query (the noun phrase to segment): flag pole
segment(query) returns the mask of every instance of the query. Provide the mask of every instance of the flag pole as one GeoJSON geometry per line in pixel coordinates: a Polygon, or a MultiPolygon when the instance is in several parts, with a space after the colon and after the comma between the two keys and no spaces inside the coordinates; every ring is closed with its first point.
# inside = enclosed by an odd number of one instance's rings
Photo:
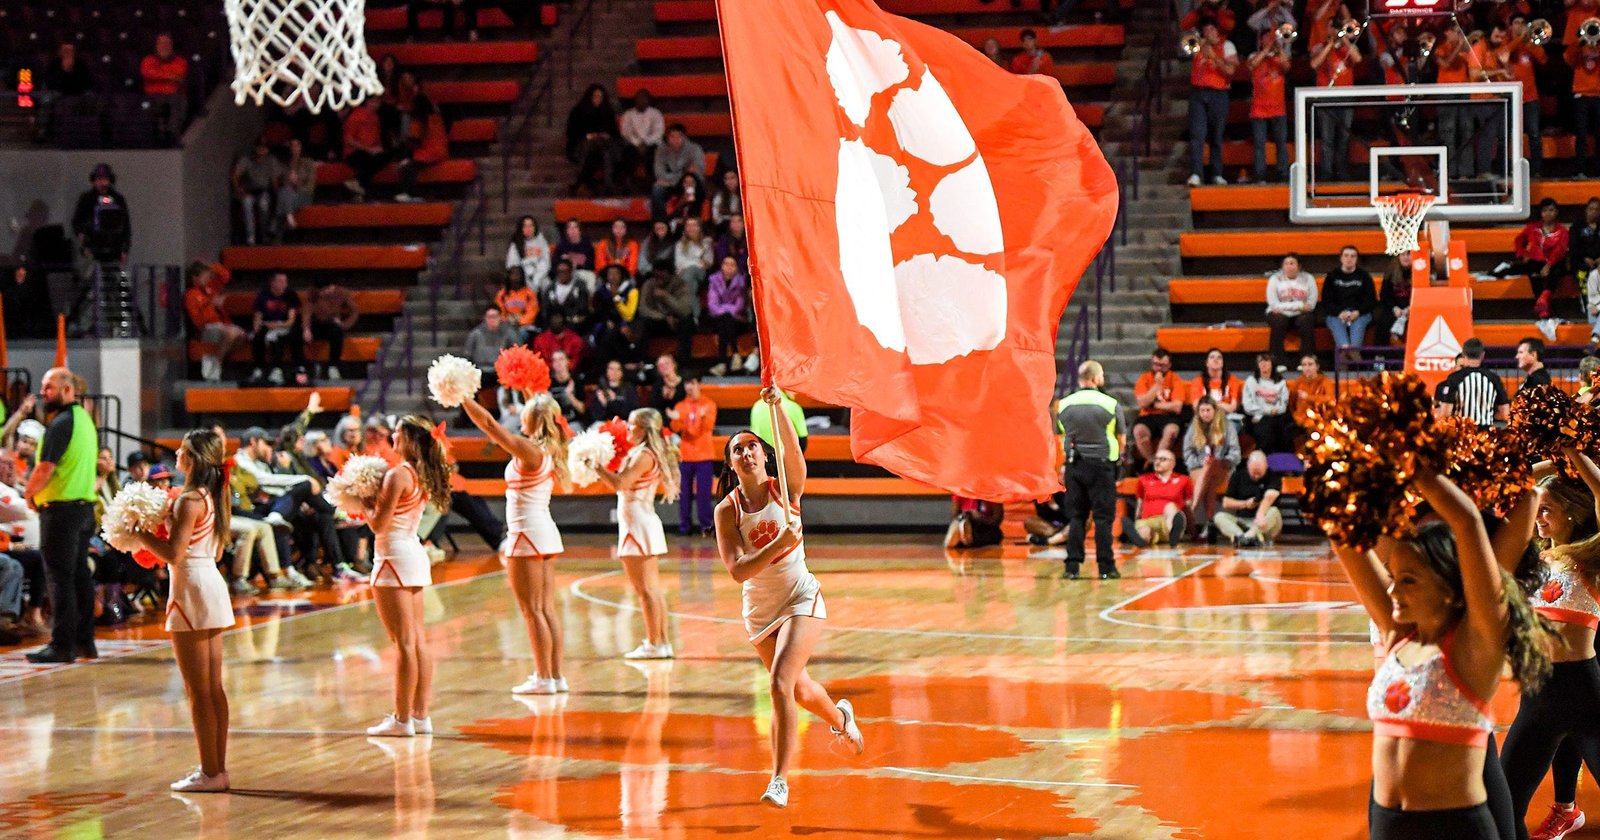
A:
{"type": "MultiPolygon", "coordinates": [[[[748,267],[751,302],[754,314],[754,328],[761,361],[761,384],[766,387],[778,387],[772,376],[771,330],[765,328],[765,319],[760,297],[755,292],[758,277],[757,262],[757,233],[760,223],[752,219],[750,212],[751,206],[747,201],[744,205],[744,216],[748,246],[748,267]]],[[[776,457],[775,469],[780,496],[780,506],[785,526],[790,522],[790,509],[784,460],[783,440],[778,423],[780,408],[779,404],[769,403],[774,452],[776,457]]],[[[726,44],[723,42],[725,82],[730,92],[729,96],[735,160],[742,158],[741,151],[737,100],[733,95],[732,63],[726,60],[726,44]]],[[[723,5],[734,0],[715,0],[720,41],[727,28],[722,25],[723,5]]],[[[745,177],[745,167],[738,166],[742,195],[748,195],[749,185],[745,177]]]]}

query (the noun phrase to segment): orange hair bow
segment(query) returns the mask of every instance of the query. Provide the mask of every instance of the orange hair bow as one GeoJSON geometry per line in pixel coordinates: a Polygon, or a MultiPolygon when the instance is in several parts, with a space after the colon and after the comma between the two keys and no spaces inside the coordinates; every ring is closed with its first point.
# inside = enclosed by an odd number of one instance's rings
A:
{"type": "Polygon", "coordinates": [[[446,421],[441,420],[431,429],[431,436],[438,443],[447,462],[453,463],[454,460],[447,434],[447,426],[446,421]]]}

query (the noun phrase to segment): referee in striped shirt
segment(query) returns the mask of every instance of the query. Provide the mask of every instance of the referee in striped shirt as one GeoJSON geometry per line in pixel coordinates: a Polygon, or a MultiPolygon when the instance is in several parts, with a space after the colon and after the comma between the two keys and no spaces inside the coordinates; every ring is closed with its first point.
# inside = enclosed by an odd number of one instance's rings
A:
{"type": "Polygon", "coordinates": [[[1463,416],[1483,428],[1509,419],[1509,398],[1502,380],[1494,372],[1481,368],[1486,349],[1480,339],[1472,338],[1462,344],[1462,365],[1438,386],[1435,398],[1439,404],[1441,416],[1463,416]]]}

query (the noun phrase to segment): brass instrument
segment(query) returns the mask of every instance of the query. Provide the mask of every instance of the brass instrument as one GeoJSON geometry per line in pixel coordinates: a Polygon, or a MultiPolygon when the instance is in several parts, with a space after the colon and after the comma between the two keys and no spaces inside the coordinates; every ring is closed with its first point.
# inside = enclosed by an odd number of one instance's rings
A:
{"type": "Polygon", "coordinates": [[[1433,33],[1425,32],[1418,36],[1417,41],[1419,52],[1419,58],[1424,61],[1431,55],[1435,48],[1436,44],[1436,37],[1433,33]]]}
{"type": "Polygon", "coordinates": [[[1342,40],[1349,41],[1353,41],[1361,32],[1363,25],[1352,19],[1346,21],[1342,24],[1337,33],[1337,37],[1342,40]]]}
{"type": "Polygon", "coordinates": [[[1294,42],[1298,37],[1298,33],[1293,23],[1284,23],[1275,29],[1276,42],[1278,47],[1282,52],[1287,53],[1294,42]]]}
{"type": "Polygon", "coordinates": [[[1579,38],[1585,46],[1593,46],[1600,45],[1600,17],[1591,17],[1584,20],[1579,27],[1579,38]]]}
{"type": "Polygon", "coordinates": [[[1548,20],[1541,18],[1533,20],[1528,26],[1528,41],[1534,45],[1543,45],[1550,41],[1553,36],[1553,26],[1548,20]]]}
{"type": "Polygon", "coordinates": [[[1203,41],[1198,31],[1190,30],[1183,33],[1180,37],[1179,42],[1179,46],[1184,55],[1192,57],[1199,53],[1203,45],[1203,41]]]}

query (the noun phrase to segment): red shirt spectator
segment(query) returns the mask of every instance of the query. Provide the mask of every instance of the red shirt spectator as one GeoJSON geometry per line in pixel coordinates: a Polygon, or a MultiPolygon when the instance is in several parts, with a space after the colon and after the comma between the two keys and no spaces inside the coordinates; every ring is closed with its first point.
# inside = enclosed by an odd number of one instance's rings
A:
{"type": "Polygon", "coordinates": [[[581,368],[584,345],[582,338],[563,324],[551,328],[539,334],[534,340],[533,349],[543,357],[547,364],[551,363],[552,355],[557,351],[564,352],[571,361],[572,367],[581,368]]]}
{"type": "Polygon", "coordinates": [[[1198,6],[1180,20],[1180,30],[1199,30],[1207,23],[1215,24],[1223,35],[1227,36],[1236,26],[1236,14],[1220,2],[1213,2],[1213,0],[1203,0],[1198,6]]]}
{"type": "Polygon", "coordinates": [[[1015,74],[1048,74],[1053,68],[1053,58],[1049,53],[1038,46],[1036,34],[1030,29],[1024,29],[1021,34],[1022,50],[1010,61],[1010,70],[1015,74]]]}
{"type": "Polygon", "coordinates": [[[1572,65],[1574,73],[1573,89],[1574,95],[1585,97],[1600,96],[1600,46],[1579,46],[1573,58],[1572,65]]]}
{"type": "Polygon", "coordinates": [[[1455,28],[1446,28],[1444,43],[1437,48],[1434,57],[1438,67],[1437,82],[1442,84],[1447,83],[1464,83],[1468,81],[1468,70],[1470,59],[1470,50],[1461,39],[1455,28]]]}
{"type": "Polygon", "coordinates": [[[354,108],[346,118],[343,128],[344,153],[347,157],[356,151],[377,152],[382,151],[382,129],[376,110],[363,105],[354,108]]]}
{"type": "Polygon", "coordinates": [[[1288,63],[1282,55],[1275,52],[1257,62],[1252,71],[1252,96],[1249,117],[1253,119],[1262,119],[1286,116],[1285,79],[1288,63]]]}
{"type": "Polygon", "coordinates": [[[188,62],[184,57],[175,54],[172,40],[169,35],[162,34],[157,37],[155,44],[155,53],[144,58],[141,63],[141,72],[145,96],[168,96],[182,93],[188,72],[188,62]]]}
{"type": "Polygon", "coordinates": [[[1231,86],[1233,73],[1237,66],[1238,51],[1231,41],[1222,40],[1218,44],[1203,39],[1201,50],[1194,55],[1191,76],[1191,87],[1227,91],[1231,86]]]}
{"type": "MultiPolygon", "coordinates": [[[[1529,43],[1524,36],[1518,36],[1507,44],[1501,51],[1499,58],[1501,64],[1510,69],[1513,79],[1522,83],[1522,102],[1537,102],[1540,97],[1534,67],[1546,64],[1547,56],[1543,46],[1529,43]]],[[[1524,24],[1521,31],[1527,30],[1524,24]]]]}
{"type": "Polygon", "coordinates": [[[1136,497],[1140,502],[1139,516],[1144,517],[1154,516],[1162,514],[1167,504],[1173,504],[1181,510],[1187,508],[1193,498],[1193,486],[1189,477],[1178,473],[1172,473],[1164,480],[1157,473],[1151,472],[1139,476],[1136,497]]]}
{"type": "Polygon", "coordinates": [[[1325,45],[1313,52],[1311,63],[1316,70],[1318,87],[1342,86],[1355,85],[1354,68],[1362,59],[1360,52],[1351,45],[1340,40],[1329,46],[1325,45]]]}
{"type": "Polygon", "coordinates": [[[1547,264],[1555,264],[1565,257],[1569,249],[1569,236],[1567,228],[1559,224],[1554,224],[1548,229],[1542,219],[1529,222],[1515,237],[1515,254],[1518,259],[1535,261],[1547,264]]]}
{"type": "Polygon", "coordinates": [[[1567,9],[1565,24],[1562,30],[1562,44],[1570,48],[1576,48],[1580,46],[1579,30],[1583,21],[1589,17],[1600,16],[1600,3],[1595,0],[1581,0],[1567,9]]]}

